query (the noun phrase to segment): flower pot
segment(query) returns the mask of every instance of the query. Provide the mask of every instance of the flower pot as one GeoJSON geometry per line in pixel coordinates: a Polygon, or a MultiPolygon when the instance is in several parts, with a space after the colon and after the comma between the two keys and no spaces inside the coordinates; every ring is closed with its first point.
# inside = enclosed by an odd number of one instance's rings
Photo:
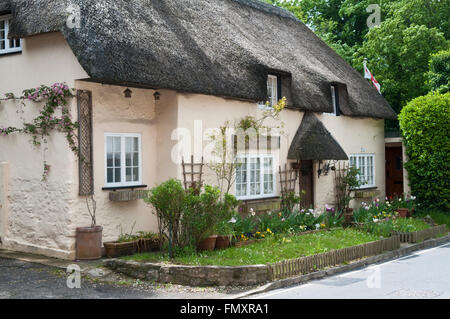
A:
{"type": "Polygon", "coordinates": [[[210,251],[214,250],[216,245],[216,241],[218,236],[211,236],[207,238],[202,240],[198,245],[198,250],[203,251],[207,250],[210,251]]]}
{"type": "Polygon", "coordinates": [[[160,240],[156,238],[141,238],[135,242],[136,248],[136,252],[138,253],[149,252],[159,250],[160,246],[160,240]]]}
{"type": "Polygon", "coordinates": [[[218,249],[225,249],[229,247],[230,245],[230,240],[229,236],[218,236],[216,240],[216,244],[215,248],[218,249]]]}
{"type": "Polygon", "coordinates": [[[410,211],[406,208],[398,208],[397,211],[398,212],[400,217],[402,218],[406,218],[408,216],[409,212],[410,211]]]}
{"type": "Polygon", "coordinates": [[[102,256],[102,232],[103,228],[100,226],[96,226],[94,227],[84,227],[76,228],[76,259],[81,260],[91,260],[100,259],[102,256]]]}
{"type": "Polygon", "coordinates": [[[347,208],[345,212],[344,218],[344,224],[347,225],[351,225],[353,222],[354,221],[353,216],[353,208],[347,208]]]}
{"type": "Polygon", "coordinates": [[[117,242],[108,242],[104,243],[105,250],[106,254],[107,257],[111,258],[120,257],[118,256],[132,255],[136,253],[136,243],[137,242],[134,241],[130,242],[125,242],[121,243],[117,242]]]}

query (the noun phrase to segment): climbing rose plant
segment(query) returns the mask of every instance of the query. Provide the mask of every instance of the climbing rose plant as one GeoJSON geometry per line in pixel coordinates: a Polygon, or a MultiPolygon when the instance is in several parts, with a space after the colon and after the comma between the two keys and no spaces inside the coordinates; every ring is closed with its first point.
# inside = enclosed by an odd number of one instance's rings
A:
{"type": "MultiPolygon", "coordinates": [[[[6,93],[4,98],[0,99],[0,101],[14,100],[21,101],[22,105],[25,105],[25,101],[30,101],[38,103],[45,101],[43,106],[39,113],[39,115],[30,122],[24,122],[22,128],[10,126],[6,127],[0,127],[0,136],[7,136],[16,133],[22,133],[31,135],[33,144],[37,146],[41,144],[42,141],[46,142],[46,138],[54,130],[64,133],[70,148],[75,154],[78,154],[78,148],[76,144],[75,130],[78,128],[78,123],[73,121],[68,106],[68,100],[74,96],[70,88],[65,83],[56,83],[50,86],[42,85],[38,87],[24,90],[22,96],[16,97],[11,93],[6,93]],[[61,111],[58,116],[57,111],[61,111]]],[[[44,161],[44,167],[43,180],[45,180],[50,170],[50,166],[44,161]]]]}

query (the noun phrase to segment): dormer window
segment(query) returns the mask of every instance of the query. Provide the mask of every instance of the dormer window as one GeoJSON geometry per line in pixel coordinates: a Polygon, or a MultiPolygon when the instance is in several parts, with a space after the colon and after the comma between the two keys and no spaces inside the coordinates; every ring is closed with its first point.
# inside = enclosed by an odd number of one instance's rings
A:
{"type": "Polygon", "coordinates": [[[9,15],[7,16],[1,16],[0,19],[0,55],[3,54],[11,53],[16,52],[21,52],[21,39],[8,39],[8,36],[9,28],[11,20],[11,16],[9,15]]]}
{"type": "Polygon", "coordinates": [[[324,114],[328,115],[339,116],[340,115],[339,98],[337,87],[338,86],[332,85],[331,86],[331,99],[333,110],[333,112],[331,113],[324,113],[324,114]]]}
{"type": "Polygon", "coordinates": [[[269,74],[267,80],[267,102],[270,104],[268,105],[267,106],[266,102],[258,102],[259,107],[262,109],[270,108],[274,105],[276,105],[281,98],[281,81],[280,76],[272,74],[269,74]]]}

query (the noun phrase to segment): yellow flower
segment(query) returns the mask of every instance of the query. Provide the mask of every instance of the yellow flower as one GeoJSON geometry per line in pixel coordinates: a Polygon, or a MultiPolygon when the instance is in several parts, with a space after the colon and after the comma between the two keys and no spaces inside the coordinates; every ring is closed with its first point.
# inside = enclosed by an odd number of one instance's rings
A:
{"type": "Polygon", "coordinates": [[[319,225],[322,227],[320,228],[325,228],[327,226],[324,224],[319,225]]]}

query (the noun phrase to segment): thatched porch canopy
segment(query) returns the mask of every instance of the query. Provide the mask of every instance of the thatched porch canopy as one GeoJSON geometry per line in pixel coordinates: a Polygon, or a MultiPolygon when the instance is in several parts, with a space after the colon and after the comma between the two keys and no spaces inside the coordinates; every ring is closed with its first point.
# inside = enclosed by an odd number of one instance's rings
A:
{"type": "Polygon", "coordinates": [[[320,120],[311,112],[306,112],[302,122],[293,140],[288,153],[288,159],[295,160],[348,160],[348,156],[339,144],[333,137],[320,120]]]}
{"type": "Polygon", "coordinates": [[[256,0],[143,0],[137,1],[115,0],[0,0],[0,9],[9,7],[14,17],[9,36],[16,37],[26,37],[52,31],[61,31],[78,60],[91,79],[111,83],[132,83],[139,85],[258,101],[267,101],[267,75],[272,69],[291,75],[289,107],[316,112],[333,112],[330,90],[330,83],[341,83],[347,87],[349,101],[340,107],[343,115],[379,118],[396,118],[396,114],[381,95],[368,82],[304,24],[289,12],[256,0]],[[66,22],[69,15],[68,10],[71,6],[79,9],[81,20],[80,28],[70,28],[66,22]]]}

